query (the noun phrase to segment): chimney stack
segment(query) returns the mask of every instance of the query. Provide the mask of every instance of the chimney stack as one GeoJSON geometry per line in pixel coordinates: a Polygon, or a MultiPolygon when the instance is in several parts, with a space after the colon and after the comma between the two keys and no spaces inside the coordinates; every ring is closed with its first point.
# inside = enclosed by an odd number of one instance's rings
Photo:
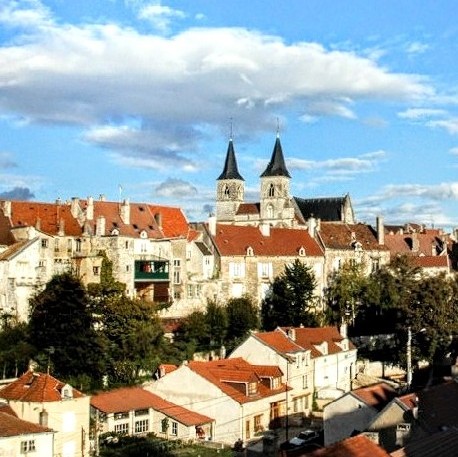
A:
{"type": "Polygon", "coordinates": [[[377,232],[377,240],[379,245],[384,245],[384,226],[383,217],[381,216],[377,216],[376,220],[377,232]]]}
{"type": "Polygon", "coordinates": [[[86,216],[86,220],[93,220],[94,218],[94,202],[93,198],[89,196],[87,199],[86,216]]]}
{"type": "Polygon", "coordinates": [[[103,236],[105,235],[105,231],[106,221],[104,216],[99,216],[98,218],[97,216],[96,227],[96,236],[103,236]]]}
{"type": "Polygon", "coordinates": [[[129,225],[130,223],[130,204],[128,199],[124,199],[120,206],[120,216],[124,224],[129,225]]]}

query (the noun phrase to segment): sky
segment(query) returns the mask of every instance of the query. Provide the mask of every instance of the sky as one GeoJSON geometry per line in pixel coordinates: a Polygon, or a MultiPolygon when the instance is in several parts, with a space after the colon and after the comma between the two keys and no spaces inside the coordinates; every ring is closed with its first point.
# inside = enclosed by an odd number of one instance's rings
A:
{"type": "Polygon", "coordinates": [[[386,224],[421,223],[450,230],[458,226],[458,8],[453,0],[200,0],[77,0],[0,0],[0,198],[50,202],[90,196],[180,206],[190,221],[203,221],[215,208],[216,179],[222,171],[229,138],[233,138],[239,171],[245,180],[245,201],[259,201],[260,175],[268,164],[278,131],[291,179],[291,195],[304,198],[351,196],[357,221],[372,224],[382,215],[386,224]]]}

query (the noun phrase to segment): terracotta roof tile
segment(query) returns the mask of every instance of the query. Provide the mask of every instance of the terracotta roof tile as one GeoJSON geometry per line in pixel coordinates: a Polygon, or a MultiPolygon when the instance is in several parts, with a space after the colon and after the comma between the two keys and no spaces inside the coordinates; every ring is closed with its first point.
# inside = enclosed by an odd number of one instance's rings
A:
{"type": "Polygon", "coordinates": [[[259,214],[260,212],[260,204],[258,203],[241,203],[238,208],[236,214],[239,215],[247,214],[248,215],[255,214],[259,214]]]}
{"type": "Polygon", "coordinates": [[[19,253],[25,248],[30,245],[34,243],[36,240],[24,240],[15,243],[7,248],[7,249],[0,254],[0,261],[5,260],[9,260],[19,253]]]}
{"type": "Polygon", "coordinates": [[[29,434],[34,434],[52,432],[52,430],[46,427],[40,425],[25,421],[9,414],[4,412],[0,411],[0,437],[9,437],[22,435],[29,434]]]}
{"type": "Polygon", "coordinates": [[[346,439],[327,447],[308,453],[304,453],[294,454],[298,457],[390,457],[390,455],[383,449],[364,435],[358,435],[347,439],[346,439]]]}
{"type": "Polygon", "coordinates": [[[12,228],[17,227],[32,226],[49,235],[57,235],[62,224],[66,235],[77,236],[82,235],[82,229],[77,220],[72,216],[70,206],[65,204],[32,202],[28,201],[11,201],[11,224],[12,228]]]}
{"type": "MultiPolygon", "coordinates": [[[[61,391],[65,384],[48,374],[28,371],[15,381],[8,385],[0,389],[0,398],[17,401],[28,402],[38,402],[36,403],[47,402],[62,401],[61,391]]],[[[79,398],[85,395],[73,388],[73,398],[79,398]]]]}
{"type": "Polygon", "coordinates": [[[260,340],[270,347],[274,349],[278,352],[285,355],[289,353],[303,352],[304,348],[300,346],[290,339],[284,332],[279,330],[274,330],[276,331],[254,333],[254,337],[260,340]]]}
{"type": "Polygon", "coordinates": [[[379,383],[374,385],[357,389],[352,391],[351,394],[355,396],[361,400],[368,405],[374,408],[378,411],[380,411],[392,400],[397,396],[396,391],[392,387],[385,383],[379,383]]]}
{"type": "Polygon", "coordinates": [[[272,390],[261,383],[261,374],[266,372],[266,366],[262,366],[258,375],[257,367],[250,364],[242,358],[233,358],[206,362],[192,361],[188,363],[188,367],[193,371],[209,381],[234,400],[241,404],[254,401],[280,393],[285,391],[286,387],[282,385],[277,389],[272,390]],[[247,395],[246,389],[240,386],[250,382],[257,382],[258,392],[253,395],[247,395]]]}
{"type": "Polygon", "coordinates": [[[418,406],[418,398],[416,393],[411,393],[398,397],[398,401],[405,405],[409,410],[414,408],[418,406]]]}
{"type": "Polygon", "coordinates": [[[306,230],[285,228],[270,228],[270,236],[264,236],[258,227],[217,224],[214,240],[221,255],[226,256],[245,255],[248,247],[252,248],[255,256],[297,256],[301,248],[304,248],[306,256],[323,256],[323,253],[317,242],[312,238],[306,230]]]}
{"type": "Polygon", "coordinates": [[[319,233],[319,235],[325,246],[328,248],[343,250],[354,250],[354,241],[361,243],[362,250],[378,250],[385,251],[389,249],[387,247],[378,243],[377,237],[374,231],[370,225],[360,223],[356,224],[350,224],[327,222],[321,222],[319,233]]]}
{"type": "Polygon", "coordinates": [[[109,413],[127,412],[137,410],[150,408],[161,412],[187,426],[200,425],[214,421],[207,416],[187,410],[187,409],[163,399],[156,395],[139,387],[125,387],[97,394],[91,397],[91,405],[102,412],[109,413]]]}
{"type": "Polygon", "coordinates": [[[440,255],[442,256],[417,256],[412,258],[414,265],[424,268],[444,268],[448,269],[450,266],[450,264],[448,256],[440,255]]]}

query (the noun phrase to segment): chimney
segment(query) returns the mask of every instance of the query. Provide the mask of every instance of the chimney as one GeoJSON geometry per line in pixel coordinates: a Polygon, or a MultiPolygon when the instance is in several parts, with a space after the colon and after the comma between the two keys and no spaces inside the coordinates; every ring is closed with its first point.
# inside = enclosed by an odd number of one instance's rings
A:
{"type": "Polygon", "coordinates": [[[79,214],[79,198],[77,197],[72,197],[71,202],[71,213],[74,218],[77,218],[79,214]]]}
{"type": "Polygon", "coordinates": [[[261,223],[259,227],[261,232],[263,236],[268,237],[270,237],[270,224],[266,223],[261,223]]]}
{"type": "Polygon", "coordinates": [[[294,328],[289,328],[287,331],[287,335],[291,340],[295,341],[296,339],[296,333],[294,328]]]}
{"type": "Polygon", "coordinates": [[[216,225],[217,219],[216,221],[216,216],[212,215],[210,215],[208,219],[208,225],[209,231],[211,236],[216,236],[216,225]]]}
{"type": "Polygon", "coordinates": [[[58,236],[64,236],[65,234],[65,222],[63,218],[61,218],[59,219],[58,228],[58,236]]]}
{"type": "Polygon", "coordinates": [[[55,200],[55,204],[57,205],[61,205],[62,203],[61,198],[59,197],[55,200]]]}
{"type": "Polygon", "coordinates": [[[89,220],[93,220],[94,218],[94,203],[93,198],[89,196],[87,199],[86,215],[86,219],[89,220]]]}
{"type": "Polygon", "coordinates": [[[415,232],[413,232],[412,235],[412,252],[418,252],[420,247],[420,244],[417,233],[415,232]]]}
{"type": "Polygon", "coordinates": [[[377,216],[376,221],[377,240],[379,245],[384,245],[384,224],[383,217],[381,216],[377,216]]]}
{"type": "Polygon", "coordinates": [[[120,216],[124,224],[129,225],[130,223],[130,204],[128,199],[124,199],[120,206],[120,216]]]}
{"type": "Polygon", "coordinates": [[[348,329],[347,325],[343,320],[339,330],[340,334],[342,337],[343,338],[348,338],[348,329]]]}
{"type": "Polygon", "coordinates": [[[12,214],[11,211],[11,201],[9,201],[7,200],[3,202],[3,212],[5,217],[10,218],[12,214]]]}
{"type": "Polygon", "coordinates": [[[39,424],[44,427],[47,427],[48,425],[48,412],[44,410],[39,413],[39,424]]]}
{"type": "Polygon", "coordinates": [[[162,214],[160,213],[155,213],[154,215],[154,219],[159,229],[162,229],[162,214]]]}
{"type": "Polygon", "coordinates": [[[309,235],[313,238],[315,238],[315,234],[317,229],[317,220],[311,215],[308,220],[308,231],[309,235]]]}
{"type": "Polygon", "coordinates": [[[106,201],[106,198],[104,194],[100,194],[99,197],[99,201],[104,202],[106,201]]]}
{"type": "Polygon", "coordinates": [[[96,236],[104,236],[105,234],[105,227],[106,223],[105,218],[104,216],[98,216],[96,222],[96,236]]]}
{"type": "Polygon", "coordinates": [[[35,227],[37,230],[41,230],[41,219],[38,217],[37,217],[35,225],[35,227]]]}

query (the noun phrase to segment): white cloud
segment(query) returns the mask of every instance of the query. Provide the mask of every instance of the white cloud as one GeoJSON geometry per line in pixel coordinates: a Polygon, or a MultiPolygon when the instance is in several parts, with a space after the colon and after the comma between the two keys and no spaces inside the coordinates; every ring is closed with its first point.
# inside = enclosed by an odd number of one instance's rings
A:
{"type": "Polygon", "coordinates": [[[453,155],[458,155],[458,147],[454,147],[450,149],[449,152],[453,155]]]}
{"type": "Polygon", "coordinates": [[[445,129],[448,133],[453,134],[457,134],[458,132],[458,118],[449,118],[451,119],[446,119],[433,121],[429,121],[426,125],[430,127],[437,127],[445,129]]]}
{"type": "Polygon", "coordinates": [[[170,27],[172,20],[177,19],[182,19],[186,17],[186,15],[183,11],[171,8],[172,7],[160,5],[160,2],[147,5],[141,7],[138,13],[139,19],[146,20],[152,24],[155,29],[163,33],[166,33],[170,31],[170,27]]]}
{"type": "Polygon", "coordinates": [[[17,166],[17,163],[13,160],[12,156],[13,155],[8,152],[1,152],[0,150],[0,168],[3,169],[9,168],[13,168],[17,166]]]}
{"type": "MultiPolygon", "coordinates": [[[[306,109],[312,106],[320,116],[356,117],[350,106],[357,106],[358,101],[379,100],[393,101],[413,100],[434,94],[434,90],[418,75],[394,73],[353,52],[330,51],[319,45],[305,42],[286,44],[280,38],[241,28],[193,28],[169,37],[139,32],[113,24],[70,25],[52,21],[48,11],[38,2],[14,2],[8,2],[7,14],[0,15],[3,24],[37,26],[30,34],[17,35],[14,44],[0,47],[0,116],[13,116],[23,122],[36,123],[64,123],[77,125],[86,130],[85,139],[115,151],[119,158],[137,158],[158,163],[160,153],[166,150],[169,163],[176,161],[177,166],[191,168],[201,139],[200,132],[209,126],[220,128],[226,125],[229,115],[238,120],[240,137],[249,132],[251,136],[272,126],[272,119],[278,116],[279,111],[293,107],[306,122],[316,117],[306,109]],[[123,130],[126,117],[139,119],[140,131],[123,130]],[[142,142],[140,134],[148,138],[148,143],[142,142]]],[[[149,17],[179,17],[180,13],[159,4],[147,6],[142,2],[134,2],[138,11],[149,17]]]]}
{"type": "Polygon", "coordinates": [[[398,113],[398,117],[402,118],[415,120],[433,117],[443,116],[447,114],[446,110],[441,109],[421,108],[410,108],[406,110],[398,113]]]}
{"type": "Polygon", "coordinates": [[[407,43],[406,48],[406,52],[409,54],[422,54],[429,50],[432,47],[428,44],[419,42],[410,42],[412,43],[407,43]]]}
{"type": "Polygon", "coordinates": [[[158,196],[165,197],[169,198],[170,197],[176,198],[189,197],[197,194],[197,188],[189,183],[181,179],[168,178],[167,180],[160,184],[155,187],[154,191],[158,196]]]}

